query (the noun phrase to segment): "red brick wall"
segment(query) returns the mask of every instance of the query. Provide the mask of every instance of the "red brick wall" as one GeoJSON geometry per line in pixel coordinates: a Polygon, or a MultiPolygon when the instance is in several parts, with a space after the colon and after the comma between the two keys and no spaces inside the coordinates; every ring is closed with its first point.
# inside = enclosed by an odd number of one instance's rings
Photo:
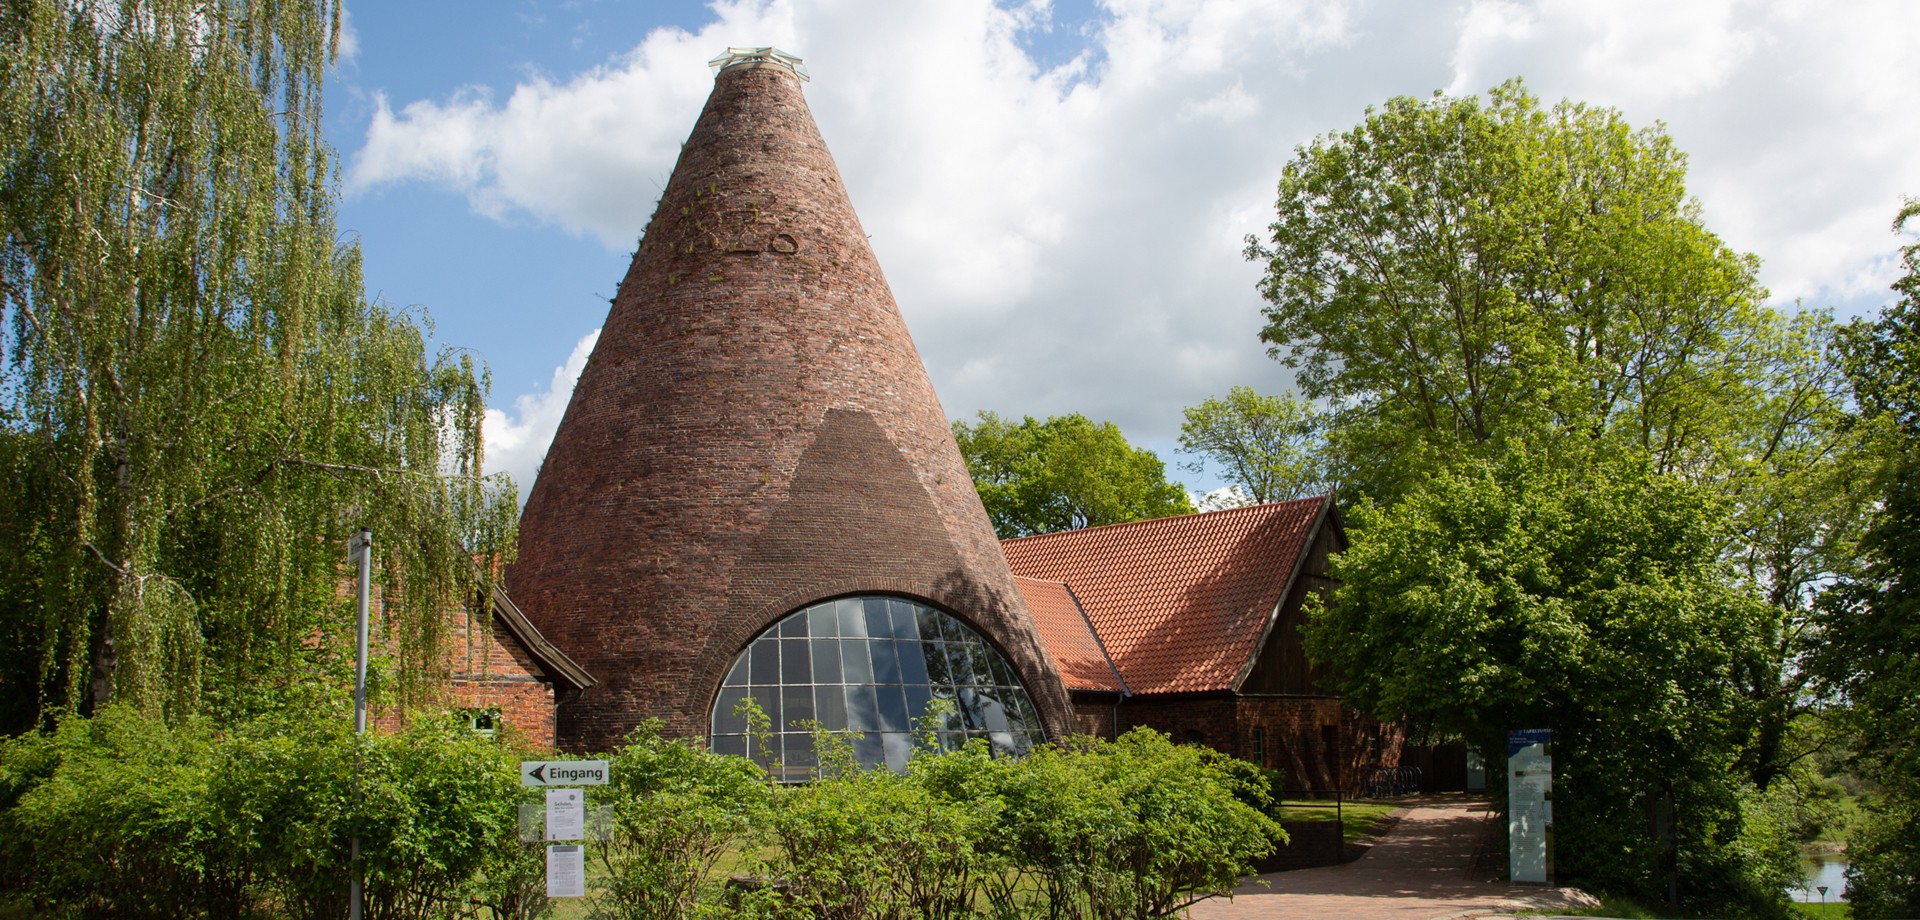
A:
{"type": "Polygon", "coordinates": [[[777,66],[724,70],[682,153],[569,404],[523,514],[518,561],[507,577],[513,597],[544,634],[601,682],[560,708],[559,742],[570,749],[605,749],[641,719],[657,715],[676,734],[702,734],[723,672],[750,639],[773,620],[814,601],[849,593],[896,593],[948,610],[987,634],[1020,672],[1052,735],[1068,733],[1074,724],[1066,692],[1037,637],[917,352],[791,72],[777,66]]]}
{"type": "MultiPolygon", "coordinates": [[[[1212,695],[1184,697],[1133,697],[1119,707],[1122,731],[1144,725],[1185,743],[1197,733],[1201,743],[1227,754],[1284,772],[1286,788],[1300,790],[1352,790],[1360,778],[1377,765],[1396,766],[1403,737],[1396,726],[1382,726],[1375,720],[1342,705],[1337,697],[1212,695]],[[1256,753],[1253,729],[1260,728],[1264,737],[1256,753]]],[[[1094,715],[1087,706],[1079,706],[1085,717],[1094,715]]]]}
{"type": "Polygon", "coordinates": [[[1082,691],[1072,691],[1072,698],[1076,732],[1110,740],[1116,737],[1115,724],[1117,694],[1082,691]]]}
{"type": "MultiPolygon", "coordinates": [[[[502,723],[538,747],[554,746],[556,715],[553,687],[544,677],[539,665],[490,611],[480,617],[462,606],[447,611],[440,683],[421,704],[422,711],[438,713],[450,709],[494,710],[502,723]]],[[[373,727],[392,732],[401,728],[411,715],[391,706],[370,714],[373,727]]],[[[390,630],[377,630],[376,634],[390,636],[390,630]]]]}
{"type": "Polygon", "coordinates": [[[556,711],[552,683],[543,679],[542,669],[499,620],[490,614],[477,618],[464,609],[452,615],[447,705],[461,708],[498,710],[502,721],[537,746],[552,747],[555,742],[556,711]]]}

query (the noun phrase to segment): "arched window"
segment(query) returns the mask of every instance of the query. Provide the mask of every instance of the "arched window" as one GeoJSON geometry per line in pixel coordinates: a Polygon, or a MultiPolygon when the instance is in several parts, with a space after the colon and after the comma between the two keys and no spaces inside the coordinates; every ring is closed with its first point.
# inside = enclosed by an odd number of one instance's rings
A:
{"type": "Polygon", "coordinates": [[[810,733],[800,724],[813,720],[829,731],[864,733],[852,745],[862,765],[903,769],[930,701],[947,700],[953,704],[936,732],[942,748],[951,749],[974,737],[988,738],[997,753],[1019,754],[1046,740],[1039,716],[1012,667],[981,634],[948,613],[898,597],[865,596],[823,601],[789,615],[766,629],[737,657],[723,683],[711,714],[710,743],[716,752],[748,754],[747,724],[734,710],[749,695],[769,717],[775,733],[767,751],[755,743],[752,755],[765,766],[779,759],[781,779],[803,780],[817,762],[810,733]]]}

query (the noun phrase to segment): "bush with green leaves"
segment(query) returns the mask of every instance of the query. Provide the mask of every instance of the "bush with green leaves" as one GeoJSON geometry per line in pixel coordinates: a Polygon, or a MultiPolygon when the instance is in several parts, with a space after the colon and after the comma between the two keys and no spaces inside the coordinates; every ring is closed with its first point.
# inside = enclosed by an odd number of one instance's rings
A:
{"type": "Polygon", "coordinates": [[[953,753],[917,759],[909,772],[939,798],[966,804],[985,827],[978,843],[984,872],[979,887],[992,916],[1106,919],[1172,916],[1195,902],[1227,890],[1287,837],[1270,815],[1271,801],[1263,776],[1252,767],[1202,747],[1174,744],[1166,735],[1138,727],[1112,742],[1081,735],[1065,746],[1041,748],[1020,759],[995,759],[978,744],[953,753]]]}
{"type": "Polygon", "coordinates": [[[8,811],[9,859],[37,909],[74,908],[84,913],[119,917],[248,916],[255,860],[244,840],[236,840],[239,818],[213,786],[222,780],[208,769],[214,739],[200,725],[172,729],[148,722],[129,709],[111,706],[92,720],[67,719],[53,733],[10,739],[4,756],[8,783],[18,794],[8,811]]]}
{"type": "Polygon", "coordinates": [[[611,759],[609,785],[593,795],[613,809],[606,843],[598,848],[603,874],[596,882],[589,915],[606,920],[670,920],[714,915],[724,899],[716,866],[730,851],[753,840],[755,832],[767,819],[773,794],[765,773],[749,760],[715,754],[690,741],[663,739],[659,720],[649,720],[634,730],[611,759]]]}
{"type": "Polygon", "coordinates": [[[1883,797],[1858,837],[1849,843],[1850,863],[1847,874],[1848,897],[1853,916],[1865,920],[1920,917],[1920,803],[1914,796],[1889,795],[1883,797]]]}
{"type": "Polygon", "coordinates": [[[518,750],[449,721],[424,721],[402,732],[354,738],[344,728],[261,722],[218,731],[199,721],[173,727],[144,717],[129,707],[109,706],[92,718],[68,717],[53,731],[8,738],[0,751],[0,819],[7,867],[0,881],[38,912],[133,917],[337,917],[346,913],[350,839],[361,835],[369,918],[440,917],[490,906],[496,916],[514,916],[509,854],[517,849],[518,750]],[[361,762],[358,803],[354,767],[356,754],[361,762]]]}
{"type": "Polygon", "coordinates": [[[966,802],[940,795],[924,781],[923,766],[969,755],[921,751],[907,775],[885,769],[861,770],[846,737],[815,732],[819,764],[810,783],[783,789],[776,798],[772,822],[773,856],[765,870],[784,885],[787,909],[806,916],[844,920],[893,920],[900,917],[939,920],[972,916],[979,887],[995,866],[981,864],[977,849],[982,835],[991,831],[982,811],[966,802]]]}

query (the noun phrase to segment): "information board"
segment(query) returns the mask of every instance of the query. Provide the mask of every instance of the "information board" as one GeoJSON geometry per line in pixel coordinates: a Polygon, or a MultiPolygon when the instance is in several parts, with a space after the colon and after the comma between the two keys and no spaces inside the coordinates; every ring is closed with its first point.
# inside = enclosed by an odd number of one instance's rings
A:
{"type": "Polygon", "coordinates": [[[1510,853],[1510,881],[1514,883],[1544,884],[1549,882],[1549,832],[1552,822],[1552,778],[1551,731],[1546,729],[1511,730],[1508,737],[1508,762],[1507,767],[1510,853]]]}

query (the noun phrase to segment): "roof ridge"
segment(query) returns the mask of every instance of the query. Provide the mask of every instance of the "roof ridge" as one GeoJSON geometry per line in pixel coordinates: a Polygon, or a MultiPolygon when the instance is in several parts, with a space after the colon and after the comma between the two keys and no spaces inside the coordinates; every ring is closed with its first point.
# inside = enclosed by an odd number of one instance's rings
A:
{"type": "Polygon", "coordinates": [[[1160,524],[1171,521],[1189,521],[1206,517],[1220,517],[1257,511],[1270,513],[1282,506],[1295,505],[1307,502],[1323,503],[1330,499],[1331,493],[1321,495],[1186,514],[1136,520],[1002,539],[1002,544],[1037,540],[1098,532],[1110,532],[1123,528],[1135,528],[1160,524]]]}

